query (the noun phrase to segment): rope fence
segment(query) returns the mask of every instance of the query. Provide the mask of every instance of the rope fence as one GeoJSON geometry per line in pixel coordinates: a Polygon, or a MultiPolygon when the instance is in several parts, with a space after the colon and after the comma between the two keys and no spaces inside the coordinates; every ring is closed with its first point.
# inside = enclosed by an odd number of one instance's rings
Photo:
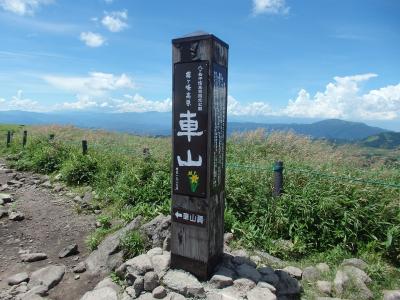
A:
{"type": "MultiPolygon", "coordinates": [[[[361,183],[366,185],[387,187],[388,188],[400,189],[400,184],[376,180],[357,178],[347,176],[330,174],[318,171],[293,167],[283,167],[283,162],[277,161],[271,166],[248,164],[234,163],[228,162],[226,165],[227,168],[251,171],[269,172],[273,171],[274,175],[274,187],[273,194],[276,196],[280,196],[283,192],[283,183],[284,179],[283,172],[284,169],[288,171],[296,173],[309,174],[320,177],[340,181],[344,181],[361,183]]],[[[94,142],[89,145],[88,140],[82,140],[80,146],[78,141],[64,140],[62,142],[67,145],[78,148],[81,147],[83,155],[87,155],[89,151],[89,147],[97,151],[108,151],[121,154],[128,155],[142,156],[149,157],[151,153],[150,149],[141,145],[125,145],[128,147],[113,147],[116,141],[111,141],[107,143],[102,143],[94,142]],[[143,147],[143,149],[133,148],[133,146],[143,147]]],[[[14,135],[12,131],[8,131],[6,135],[6,146],[10,147],[14,139],[14,135]]],[[[28,140],[28,133],[24,129],[21,144],[23,148],[25,148],[28,140]]],[[[48,139],[52,142],[55,138],[55,134],[49,134],[48,139]]]]}

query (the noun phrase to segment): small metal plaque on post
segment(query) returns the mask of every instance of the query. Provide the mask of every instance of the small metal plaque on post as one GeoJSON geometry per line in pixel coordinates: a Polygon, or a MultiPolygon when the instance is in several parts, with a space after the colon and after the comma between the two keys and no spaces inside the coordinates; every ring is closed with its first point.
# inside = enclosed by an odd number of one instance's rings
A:
{"type": "Polygon", "coordinates": [[[172,198],[171,267],[186,270],[204,280],[208,278],[223,253],[225,168],[226,133],[228,45],[213,35],[205,33],[198,33],[172,40],[173,49],[173,166],[172,198]]]}

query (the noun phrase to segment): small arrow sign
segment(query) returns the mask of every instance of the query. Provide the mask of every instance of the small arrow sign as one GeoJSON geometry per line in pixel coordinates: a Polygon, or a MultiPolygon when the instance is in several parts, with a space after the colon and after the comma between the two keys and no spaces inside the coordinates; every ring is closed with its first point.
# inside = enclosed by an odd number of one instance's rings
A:
{"type": "Polygon", "coordinates": [[[183,216],[181,212],[180,214],[177,210],[175,214],[176,218],[180,219],[178,218],[183,218],[181,217],[183,216]]]}

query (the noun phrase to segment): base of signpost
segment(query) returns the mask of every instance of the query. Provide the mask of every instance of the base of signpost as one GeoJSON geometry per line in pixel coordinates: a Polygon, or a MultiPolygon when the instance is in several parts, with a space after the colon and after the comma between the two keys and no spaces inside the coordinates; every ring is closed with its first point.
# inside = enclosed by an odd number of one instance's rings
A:
{"type": "Polygon", "coordinates": [[[221,256],[216,256],[212,258],[206,263],[201,262],[197,260],[195,260],[174,254],[171,254],[171,265],[173,269],[182,269],[189,272],[195,276],[202,281],[206,281],[210,278],[214,271],[216,266],[220,262],[221,256]]]}

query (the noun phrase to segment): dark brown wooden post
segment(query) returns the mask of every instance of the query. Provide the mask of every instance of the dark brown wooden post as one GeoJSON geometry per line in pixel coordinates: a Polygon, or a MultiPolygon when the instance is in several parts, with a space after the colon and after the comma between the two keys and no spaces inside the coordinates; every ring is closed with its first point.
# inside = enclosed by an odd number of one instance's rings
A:
{"type": "Polygon", "coordinates": [[[55,134],[51,134],[50,133],[49,138],[50,141],[54,140],[55,136],[55,134]]]}
{"type": "Polygon", "coordinates": [[[203,280],[208,278],[223,254],[225,174],[226,128],[227,106],[227,82],[228,48],[227,44],[211,34],[201,32],[173,40],[173,168],[172,204],[171,261],[172,268],[177,268],[186,270],[203,280]]]}
{"type": "Polygon", "coordinates": [[[7,134],[7,147],[9,147],[11,142],[11,131],[8,131],[7,134]]]}
{"type": "Polygon", "coordinates": [[[23,134],[22,146],[25,147],[27,142],[27,131],[25,130],[24,129],[23,134]]]}
{"type": "Polygon", "coordinates": [[[274,172],[274,184],[273,195],[276,196],[280,196],[283,192],[283,163],[282,161],[278,161],[276,162],[275,162],[273,170],[274,172]]]}
{"type": "Polygon", "coordinates": [[[82,153],[83,155],[87,155],[88,151],[88,145],[87,140],[82,140],[82,153]]]}

